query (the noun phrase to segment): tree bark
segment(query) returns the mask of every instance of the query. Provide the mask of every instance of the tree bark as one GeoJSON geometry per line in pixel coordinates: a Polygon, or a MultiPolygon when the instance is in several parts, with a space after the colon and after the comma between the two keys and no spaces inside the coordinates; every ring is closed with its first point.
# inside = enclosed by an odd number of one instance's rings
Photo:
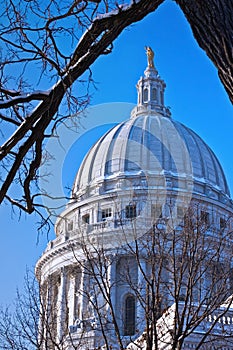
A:
{"type": "Polygon", "coordinates": [[[206,53],[217,68],[219,77],[225,88],[232,103],[233,103],[233,0],[176,0],[176,2],[180,7],[185,15],[191,27],[193,34],[199,45],[206,53]]]}

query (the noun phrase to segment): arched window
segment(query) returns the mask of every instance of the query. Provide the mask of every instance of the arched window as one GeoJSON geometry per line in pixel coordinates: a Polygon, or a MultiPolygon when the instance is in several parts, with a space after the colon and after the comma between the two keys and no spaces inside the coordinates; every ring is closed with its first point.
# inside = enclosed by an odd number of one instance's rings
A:
{"type": "Polygon", "coordinates": [[[152,100],[155,101],[157,96],[157,92],[155,88],[153,88],[152,91],[152,100]]]}
{"type": "Polygon", "coordinates": [[[164,96],[162,91],[160,91],[160,102],[163,106],[164,104],[164,96]]]}
{"type": "Polygon", "coordinates": [[[147,102],[148,100],[148,90],[146,87],[143,92],[143,102],[147,102]]]}
{"type": "Polygon", "coordinates": [[[130,336],[135,334],[135,305],[136,307],[135,298],[133,295],[128,295],[125,300],[124,315],[124,335],[126,336],[130,336]]]}

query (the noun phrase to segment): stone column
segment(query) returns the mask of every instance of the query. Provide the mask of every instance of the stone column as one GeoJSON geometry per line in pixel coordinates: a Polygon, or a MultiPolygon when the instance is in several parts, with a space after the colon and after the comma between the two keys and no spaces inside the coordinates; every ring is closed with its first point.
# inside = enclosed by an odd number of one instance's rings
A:
{"type": "Polygon", "coordinates": [[[80,298],[79,296],[80,304],[80,313],[79,317],[82,321],[83,320],[86,318],[87,308],[88,305],[86,304],[88,303],[87,299],[87,295],[86,293],[88,292],[87,288],[89,277],[88,273],[87,275],[85,264],[84,264],[81,269],[81,276],[79,292],[80,298]]]}
{"type": "Polygon", "coordinates": [[[64,267],[61,269],[60,276],[60,285],[58,290],[57,309],[57,337],[59,342],[61,341],[64,335],[65,330],[67,326],[65,323],[66,322],[67,306],[66,286],[67,280],[66,271],[64,267]]]}
{"type": "Polygon", "coordinates": [[[46,320],[48,319],[48,308],[50,304],[51,306],[51,301],[49,301],[49,294],[48,281],[47,281],[45,282],[44,282],[43,286],[40,286],[40,312],[39,316],[38,333],[38,342],[42,344],[41,350],[45,350],[45,346],[46,346],[45,342],[47,329],[47,324],[46,320]]]}
{"type": "Polygon", "coordinates": [[[95,203],[95,207],[94,205],[92,216],[93,216],[92,219],[92,223],[94,223],[94,224],[98,222],[99,208],[99,203],[97,203],[96,205],[95,203]]]}
{"type": "Polygon", "coordinates": [[[75,287],[76,282],[76,278],[75,273],[73,273],[71,272],[69,276],[69,284],[68,299],[68,303],[69,315],[68,324],[69,326],[74,324],[75,316],[74,314],[75,310],[75,295],[76,285],[75,287]]]}

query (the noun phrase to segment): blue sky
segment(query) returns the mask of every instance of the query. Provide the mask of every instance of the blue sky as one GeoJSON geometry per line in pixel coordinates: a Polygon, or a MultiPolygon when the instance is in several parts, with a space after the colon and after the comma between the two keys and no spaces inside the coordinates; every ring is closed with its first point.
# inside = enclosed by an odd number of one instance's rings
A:
{"type": "MultiPolygon", "coordinates": [[[[165,93],[165,104],[171,107],[172,117],[188,126],[200,135],[213,150],[219,159],[225,172],[231,192],[233,194],[233,164],[232,160],[233,140],[233,125],[232,106],[218,78],[216,69],[205,54],[198,46],[194,39],[188,24],[182,13],[173,1],[167,1],[153,14],[149,15],[146,19],[126,30],[116,41],[111,55],[101,57],[92,68],[93,77],[96,82],[97,88],[93,93],[92,105],[107,104],[97,108],[98,115],[88,117],[83,119],[83,129],[80,133],[81,138],[76,146],[72,140],[71,153],[66,149],[60,177],[64,186],[71,186],[75,174],[85,152],[99,135],[109,126],[126,118],[132,103],[136,103],[137,98],[135,85],[146,68],[146,58],[144,46],[149,45],[155,50],[155,63],[160,75],[165,81],[167,85],[165,93]],[[94,126],[97,128],[83,136],[84,132],[94,126]],[[108,125],[100,128],[96,126],[104,124],[108,125]],[[122,104],[112,104],[120,101],[122,104]]],[[[37,245],[37,220],[34,215],[29,217],[23,214],[19,220],[18,215],[14,215],[9,207],[3,206],[0,210],[1,219],[0,272],[1,285],[0,292],[0,304],[10,303],[14,297],[17,285],[21,289],[26,267],[32,268],[46,246],[47,240],[54,238],[53,231],[47,236],[40,236],[37,245]]],[[[73,140],[80,135],[76,135],[73,140]]]]}

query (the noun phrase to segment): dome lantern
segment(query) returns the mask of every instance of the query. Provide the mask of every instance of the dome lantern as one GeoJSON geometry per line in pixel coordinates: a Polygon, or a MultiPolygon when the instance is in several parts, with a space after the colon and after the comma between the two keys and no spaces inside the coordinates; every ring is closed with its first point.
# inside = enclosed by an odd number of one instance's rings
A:
{"type": "Polygon", "coordinates": [[[148,64],[146,69],[144,72],[144,77],[141,77],[136,86],[138,93],[138,97],[137,106],[133,110],[131,114],[132,118],[137,117],[137,116],[145,113],[154,114],[160,114],[163,116],[170,117],[171,114],[168,108],[165,107],[164,102],[164,92],[166,85],[164,81],[160,77],[154,65],[154,52],[150,47],[146,47],[146,51],[148,64]]]}

